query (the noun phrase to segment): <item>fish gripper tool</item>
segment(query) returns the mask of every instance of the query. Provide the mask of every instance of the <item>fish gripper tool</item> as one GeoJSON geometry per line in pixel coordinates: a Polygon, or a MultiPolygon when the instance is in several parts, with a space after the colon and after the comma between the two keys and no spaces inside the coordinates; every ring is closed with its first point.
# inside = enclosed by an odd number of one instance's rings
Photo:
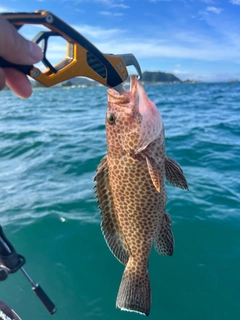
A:
{"type": "Polygon", "coordinates": [[[47,68],[43,70],[32,65],[26,65],[14,64],[0,57],[0,67],[5,68],[15,68],[28,75],[40,83],[48,87],[78,76],[84,76],[96,81],[105,86],[112,88],[116,88],[128,79],[128,73],[127,66],[134,66],[138,74],[139,80],[142,75],[138,61],[132,53],[115,55],[113,54],[104,54],[86,38],[65,22],[49,11],[37,10],[36,12],[30,13],[3,13],[2,16],[15,26],[19,30],[22,26],[27,24],[38,25],[43,25],[49,31],[40,31],[32,40],[42,46],[43,54],[42,64],[47,68]],[[63,60],[53,66],[47,57],[47,52],[49,39],[53,37],[61,37],[66,40],[67,45],[66,56],[63,60]]]}

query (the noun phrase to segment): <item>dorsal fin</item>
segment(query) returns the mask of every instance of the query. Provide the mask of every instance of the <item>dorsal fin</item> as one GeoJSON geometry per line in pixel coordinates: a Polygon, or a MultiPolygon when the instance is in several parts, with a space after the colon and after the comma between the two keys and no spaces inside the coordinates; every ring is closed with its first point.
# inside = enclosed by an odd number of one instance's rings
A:
{"type": "Polygon", "coordinates": [[[127,264],[129,258],[129,254],[127,249],[127,245],[123,238],[121,234],[120,228],[118,224],[116,214],[114,210],[113,201],[109,183],[109,178],[107,160],[107,155],[101,161],[97,169],[97,172],[93,180],[96,181],[95,190],[102,216],[102,221],[101,226],[104,237],[109,247],[109,248],[118,260],[125,265],[127,264]]]}
{"type": "Polygon", "coordinates": [[[177,162],[170,158],[166,157],[165,160],[165,173],[167,181],[174,186],[177,187],[188,190],[188,184],[183,172],[183,171],[180,166],[177,162]]]}
{"type": "Polygon", "coordinates": [[[160,192],[160,179],[159,170],[156,163],[154,159],[146,155],[145,156],[148,168],[149,173],[152,181],[157,191],[160,192]]]}

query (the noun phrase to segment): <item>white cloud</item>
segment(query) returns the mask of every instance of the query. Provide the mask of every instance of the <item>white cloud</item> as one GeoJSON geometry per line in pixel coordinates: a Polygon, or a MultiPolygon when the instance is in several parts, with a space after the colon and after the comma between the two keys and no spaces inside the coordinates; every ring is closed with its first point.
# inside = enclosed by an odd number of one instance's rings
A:
{"type": "Polygon", "coordinates": [[[121,29],[105,29],[101,27],[95,27],[87,25],[78,26],[74,25],[73,26],[74,30],[75,29],[83,35],[83,36],[92,39],[89,41],[93,41],[95,39],[103,39],[103,40],[115,38],[119,37],[120,35],[125,33],[125,30],[121,29]]]}
{"type": "Polygon", "coordinates": [[[111,6],[112,8],[117,7],[117,8],[126,9],[130,8],[131,7],[123,4],[112,4],[111,6]]]}
{"type": "Polygon", "coordinates": [[[191,45],[184,44],[178,43],[173,44],[173,43],[166,44],[158,43],[156,39],[148,40],[143,43],[142,41],[134,39],[124,39],[124,46],[122,46],[122,43],[115,40],[104,42],[99,42],[94,44],[103,52],[120,53],[126,53],[130,52],[136,55],[138,59],[141,58],[176,58],[191,59],[209,61],[218,61],[230,59],[239,59],[238,52],[230,49],[226,50],[225,45],[219,46],[216,44],[212,44],[211,41],[199,42],[199,44],[191,45]]]}
{"type": "Polygon", "coordinates": [[[164,2],[172,2],[177,1],[185,3],[187,3],[188,0],[147,0],[151,3],[164,2]]]}
{"type": "Polygon", "coordinates": [[[162,2],[160,1],[164,2],[163,1],[167,2],[174,1],[172,0],[149,0],[149,2],[155,3],[158,2],[162,2]]]}
{"type": "Polygon", "coordinates": [[[200,0],[203,2],[208,4],[212,4],[213,2],[213,0],[200,0]]]}
{"type": "Polygon", "coordinates": [[[240,5],[240,0],[230,0],[230,4],[231,3],[235,5],[240,5]]]}
{"type": "Polygon", "coordinates": [[[129,6],[124,4],[123,2],[125,1],[121,0],[117,1],[115,0],[95,0],[96,2],[101,3],[106,6],[112,8],[117,8],[126,9],[130,8],[129,6]]]}
{"type": "Polygon", "coordinates": [[[18,32],[26,38],[30,40],[31,40],[41,31],[49,31],[49,29],[42,25],[29,25],[25,24],[18,32]]]}
{"type": "Polygon", "coordinates": [[[189,71],[185,71],[180,68],[182,67],[173,69],[172,73],[176,75],[177,76],[181,77],[185,77],[185,78],[189,76],[190,72],[189,71]]]}
{"type": "Polygon", "coordinates": [[[107,16],[115,16],[113,17],[119,16],[123,16],[123,13],[114,13],[107,11],[102,11],[100,12],[99,13],[99,14],[107,16]]]}
{"type": "Polygon", "coordinates": [[[175,68],[180,69],[182,66],[180,64],[176,64],[175,67],[175,68]]]}
{"type": "MultiPolygon", "coordinates": [[[[74,28],[78,31],[104,53],[111,53],[115,54],[124,53],[132,53],[139,59],[159,59],[163,58],[174,59],[190,59],[200,61],[223,61],[232,60],[236,63],[240,63],[240,58],[239,54],[240,48],[240,43],[238,35],[236,35],[229,31],[230,35],[225,34],[225,39],[220,42],[206,35],[204,37],[201,33],[181,32],[174,32],[174,38],[161,35],[156,35],[152,38],[148,38],[143,42],[141,38],[129,36],[127,30],[121,29],[105,29],[102,27],[95,27],[87,25],[79,26],[74,25],[74,28]]],[[[49,54],[53,58],[55,53],[59,58],[59,52],[61,51],[65,52],[65,48],[58,47],[53,44],[49,50],[49,54]]],[[[182,70],[176,66],[176,70],[182,70]]]]}
{"type": "Polygon", "coordinates": [[[106,11],[102,11],[98,13],[102,14],[100,15],[111,16],[112,16],[112,12],[106,11]]]}
{"type": "Polygon", "coordinates": [[[207,7],[207,11],[214,12],[212,13],[220,14],[223,10],[224,9],[214,7],[210,6],[212,7],[207,7]]]}
{"type": "MultiPolygon", "coordinates": [[[[73,2],[74,5],[78,5],[82,2],[89,2],[98,3],[106,7],[111,8],[115,8],[126,9],[130,8],[130,6],[125,4],[125,0],[61,0],[64,2],[73,2]]],[[[39,0],[41,1],[43,0],[39,0]]]]}
{"type": "Polygon", "coordinates": [[[0,13],[9,12],[13,10],[8,9],[10,8],[0,6],[0,13]]]}
{"type": "MultiPolygon", "coordinates": [[[[234,61],[240,64],[240,46],[239,33],[230,26],[228,28],[222,27],[216,22],[217,26],[218,37],[213,37],[209,34],[204,34],[200,31],[177,31],[177,29],[168,30],[168,33],[163,32],[155,33],[152,37],[144,36],[144,42],[138,33],[135,35],[130,35],[129,30],[125,29],[112,28],[112,29],[97,26],[81,25],[73,25],[73,27],[103,52],[116,54],[121,53],[134,53],[138,59],[157,59],[166,58],[193,59],[205,61],[221,61],[225,60],[234,61]],[[219,34],[221,40],[219,40],[219,34]]],[[[31,39],[38,31],[37,26],[25,27],[21,28],[21,33],[31,39]]],[[[54,51],[59,56],[60,49],[65,53],[65,48],[59,48],[53,45],[49,54],[54,57],[54,51]]],[[[106,15],[112,14],[108,11],[102,11],[101,14],[106,15]]]]}

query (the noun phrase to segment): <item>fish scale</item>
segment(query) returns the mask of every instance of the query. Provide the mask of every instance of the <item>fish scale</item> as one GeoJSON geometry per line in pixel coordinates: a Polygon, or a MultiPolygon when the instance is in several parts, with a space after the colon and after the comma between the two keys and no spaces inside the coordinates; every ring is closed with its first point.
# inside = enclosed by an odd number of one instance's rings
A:
{"type": "Polygon", "coordinates": [[[149,100],[141,84],[136,78],[132,76],[130,92],[125,90],[120,95],[112,90],[108,91],[108,105],[106,119],[108,153],[99,164],[95,178],[96,184],[96,192],[102,216],[102,231],[105,239],[110,249],[117,259],[126,265],[118,293],[116,305],[120,309],[149,315],[151,299],[150,284],[148,268],[148,259],[153,242],[157,252],[163,255],[172,255],[174,248],[174,240],[171,228],[171,220],[169,215],[165,210],[166,198],[165,176],[172,185],[185,189],[189,189],[182,170],[177,162],[166,157],[165,148],[164,128],[161,117],[154,103],[149,100]]]}

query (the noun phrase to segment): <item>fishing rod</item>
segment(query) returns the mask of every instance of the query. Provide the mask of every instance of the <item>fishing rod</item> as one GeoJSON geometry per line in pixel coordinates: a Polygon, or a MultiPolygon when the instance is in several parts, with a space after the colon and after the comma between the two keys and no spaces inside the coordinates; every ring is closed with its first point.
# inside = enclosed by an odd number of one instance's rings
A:
{"type": "MultiPolygon", "coordinates": [[[[3,281],[7,279],[8,275],[16,272],[20,269],[24,275],[30,283],[32,285],[32,289],[36,295],[50,314],[54,314],[57,310],[54,304],[45,292],[40,285],[35,283],[23,267],[26,262],[26,260],[22,255],[18,254],[13,246],[7,238],[3,231],[1,224],[0,227],[0,281],[3,281]]],[[[7,310],[12,310],[2,302],[0,300],[0,319],[2,319],[1,312],[5,312],[7,310]]],[[[6,320],[11,319],[16,320],[20,319],[15,313],[15,318],[7,316],[6,320]]]]}

